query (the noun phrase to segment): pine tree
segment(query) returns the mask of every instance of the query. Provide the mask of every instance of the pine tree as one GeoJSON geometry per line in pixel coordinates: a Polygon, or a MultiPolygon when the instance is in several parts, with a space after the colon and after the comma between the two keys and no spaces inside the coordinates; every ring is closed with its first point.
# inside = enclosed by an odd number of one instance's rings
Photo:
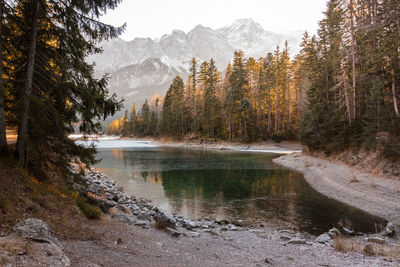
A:
{"type": "Polygon", "coordinates": [[[99,22],[98,18],[108,9],[115,8],[120,0],[100,0],[88,2],[75,1],[68,4],[59,1],[30,0],[18,2],[16,7],[19,15],[14,17],[13,26],[16,33],[14,37],[15,56],[9,64],[14,64],[14,68],[22,71],[16,72],[9,83],[10,88],[18,88],[13,93],[13,97],[22,99],[19,110],[15,110],[18,127],[18,138],[15,154],[22,166],[28,166],[28,158],[33,169],[40,170],[44,165],[65,168],[69,164],[71,157],[78,156],[87,164],[95,162],[94,155],[94,149],[84,149],[68,139],[68,135],[73,132],[75,124],[79,124],[79,130],[85,134],[97,133],[101,128],[100,120],[113,113],[121,107],[121,103],[108,94],[106,77],[99,79],[94,78],[93,66],[88,64],[85,60],[88,54],[102,51],[95,45],[100,41],[114,37],[120,34],[123,28],[116,28],[99,22]],[[25,81],[23,86],[19,81],[25,81]]]}
{"type": "Polygon", "coordinates": [[[5,115],[5,109],[4,111],[5,103],[5,93],[3,87],[3,51],[4,35],[5,37],[4,30],[5,26],[3,25],[4,21],[8,18],[6,18],[8,12],[4,12],[5,9],[4,0],[0,0],[0,155],[6,154],[7,150],[6,128],[5,115]]]}

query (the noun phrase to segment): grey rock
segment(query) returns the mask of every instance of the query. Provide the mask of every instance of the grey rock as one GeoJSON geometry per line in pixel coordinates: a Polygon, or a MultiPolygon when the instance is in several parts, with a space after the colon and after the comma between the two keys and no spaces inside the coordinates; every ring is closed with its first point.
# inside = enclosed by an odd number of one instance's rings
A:
{"type": "Polygon", "coordinates": [[[91,202],[98,205],[101,209],[102,211],[106,212],[112,207],[116,206],[118,204],[114,201],[108,200],[107,198],[90,192],[91,193],[87,193],[87,196],[90,202],[91,202]]]}
{"type": "Polygon", "coordinates": [[[386,226],[385,229],[384,234],[390,237],[393,237],[394,236],[396,232],[395,227],[393,222],[389,222],[386,226]]]}
{"type": "Polygon", "coordinates": [[[166,211],[159,211],[154,217],[155,220],[160,222],[164,227],[168,227],[171,228],[176,229],[176,221],[174,217],[170,212],[166,211]]]}
{"type": "Polygon", "coordinates": [[[57,246],[61,248],[61,244],[55,235],[50,227],[43,221],[39,219],[33,218],[28,218],[14,226],[13,230],[16,235],[29,239],[36,241],[55,244],[57,246]]]}
{"type": "Polygon", "coordinates": [[[283,234],[294,235],[296,232],[292,230],[291,230],[283,229],[285,230],[280,230],[279,233],[283,234]]]}
{"type": "Polygon", "coordinates": [[[270,258],[265,258],[264,261],[266,264],[272,264],[272,259],[270,258]]]}
{"type": "Polygon", "coordinates": [[[125,214],[121,213],[123,214],[116,214],[111,216],[112,218],[113,219],[120,222],[128,224],[134,224],[135,222],[135,218],[132,216],[125,214]]]}
{"type": "Polygon", "coordinates": [[[170,234],[174,237],[179,237],[181,234],[181,232],[177,230],[172,228],[166,227],[164,230],[168,233],[170,234]]]}
{"type": "Polygon", "coordinates": [[[345,234],[348,235],[354,235],[354,231],[345,227],[342,228],[342,229],[345,234]]]}
{"type": "Polygon", "coordinates": [[[220,236],[221,234],[221,232],[215,229],[206,229],[205,232],[209,233],[213,236],[220,236]]]}
{"type": "Polygon", "coordinates": [[[324,244],[324,243],[328,243],[332,240],[330,236],[326,233],[324,233],[322,234],[316,238],[315,242],[316,240],[316,242],[324,244]]]}
{"type": "Polygon", "coordinates": [[[186,231],[182,234],[185,236],[189,237],[196,238],[200,236],[200,233],[192,231],[186,231]]]}
{"type": "Polygon", "coordinates": [[[328,232],[328,234],[332,239],[337,236],[340,236],[341,234],[339,230],[336,228],[335,227],[331,228],[328,232]]]}
{"type": "Polygon", "coordinates": [[[63,266],[70,266],[70,260],[63,252],[61,248],[55,244],[37,240],[30,240],[14,235],[0,238],[0,246],[2,249],[0,250],[1,258],[0,266],[16,266],[20,267],[43,266],[50,266],[54,267],[63,266]]]}
{"type": "Polygon", "coordinates": [[[191,220],[184,220],[183,224],[181,225],[185,228],[189,230],[196,228],[197,224],[191,220]]]}
{"type": "Polygon", "coordinates": [[[228,227],[230,231],[237,231],[238,229],[235,225],[231,224],[229,224],[228,227]]]}
{"type": "Polygon", "coordinates": [[[306,240],[301,238],[296,237],[291,239],[288,241],[288,244],[306,244],[306,240]]]}
{"type": "Polygon", "coordinates": [[[283,240],[287,241],[291,239],[292,238],[286,235],[282,235],[281,234],[280,239],[283,240]]]}
{"type": "Polygon", "coordinates": [[[148,222],[141,220],[136,220],[138,221],[134,221],[134,225],[141,226],[147,226],[148,224],[148,222]]]}

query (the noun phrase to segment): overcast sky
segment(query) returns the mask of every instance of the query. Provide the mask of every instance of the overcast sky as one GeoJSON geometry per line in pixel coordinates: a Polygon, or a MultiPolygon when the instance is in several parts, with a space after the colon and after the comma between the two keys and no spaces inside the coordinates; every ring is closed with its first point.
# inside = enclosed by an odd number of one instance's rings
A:
{"type": "Polygon", "coordinates": [[[102,17],[102,21],[116,26],[121,26],[125,21],[127,24],[127,28],[121,38],[127,40],[131,40],[136,37],[145,37],[158,38],[165,34],[170,33],[174,29],[179,29],[188,32],[199,24],[210,27],[214,29],[228,25],[237,19],[244,18],[251,18],[262,25],[265,30],[278,31],[306,30],[315,34],[318,25],[318,21],[322,19],[326,4],[326,0],[123,0],[117,9],[110,11],[102,17]]]}

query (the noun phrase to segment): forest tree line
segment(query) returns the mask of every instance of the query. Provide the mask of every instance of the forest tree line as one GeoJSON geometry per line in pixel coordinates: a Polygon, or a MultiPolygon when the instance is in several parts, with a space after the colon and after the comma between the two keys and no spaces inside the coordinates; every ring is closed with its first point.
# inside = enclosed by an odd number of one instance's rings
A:
{"type": "Polygon", "coordinates": [[[92,65],[84,61],[89,54],[102,52],[96,45],[101,41],[116,37],[123,31],[124,27],[114,27],[100,22],[99,17],[109,9],[113,9],[119,4],[120,0],[69,1],[47,0],[0,0],[0,156],[12,154],[22,167],[35,171],[43,171],[47,174],[58,169],[68,170],[71,159],[78,157],[85,163],[95,163],[94,149],[81,147],[67,137],[77,129],[84,134],[98,133],[101,128],[100,121],[118,110],[122,105],[114,95],[109,95],[107,88],[107,77],[95,78],[92,65]],[[8,146],[6,138],[6,126],[18,129],[18,138],[15,146],[8,146]]]}
{"type": "Polygon", "coordinates": [[[400,156],[400,114],[399,110],[400,58],[400,6],[397,0],[379,0],[371,1],[349,0],[329,0],[324,18],[320,21],[317,35],[304,34],[300,53],[291,60],[287,46],[258,59],[251,58],[245,59],[243,52],[239,51],[235,52],[233,63],[228,65],[223,75],[217,70],[213,59],[198,66],[196,60],[192,60],[190,74],[185,85],[181,77],[175,78],[165,96],[150,103],[146,101],[138,112],[133,107],[130,114],[127,110],[123,117],[112,122],[107,129],[108,133],[127,135],[150,136],[171,136],[179,139],[189,134],[204,138],[244,141],[253,141],[269,139],[298,138],[311,149],[322,150],[329,154],[351,148],[375,149],[387,156],[396,159],[400,156]]]}
{"type": "Polygon", "coordinates": [[[228,140],[251,141],[272,138],[293,138],[299,124],[301,104],[302,100],[292,81],[293,72],[287,42],[282,51],[278,46],[274,53],[268,53],[266,57],[257,59],[251,58],[246,59],[242,51],[235,52],[232,66],[229,62],[224,75],[216,68],[214,59],[199,64],[194,57],[191,62],[190,74],[185,84],[180,76],[175,77],[165,96],[160,99],[154,98],[150,103],[146,100],[138,113],[134,104],[132,107],[130,113],[126,110],[122,118],[113,121],[108,128],[108,134],[114,134],[148,136],[169,136],[180,139],[187,135],[203,138],[210,140],[219,139],[228,140]]]}

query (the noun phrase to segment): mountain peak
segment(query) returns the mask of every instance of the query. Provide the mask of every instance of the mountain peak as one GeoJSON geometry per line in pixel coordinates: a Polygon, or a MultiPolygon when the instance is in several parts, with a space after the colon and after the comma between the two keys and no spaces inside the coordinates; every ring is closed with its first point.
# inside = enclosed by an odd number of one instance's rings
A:
{"type": "Polygon", "coordinates": [[[251,18],[244,18],[235,21],[230,25],[217,30],[199,24],[190,31],[186,33],[180,30],[174,30],[158,39],[142,38],[137,38],[126,44],[120,39],[115,39],[103,45],[104,50],[103,54],[92,55],[87,61],[96,63],[96,72],[99,76],[105,72],[111,73],[110,88],[112,92],[117,92],[128,97],[127,101],[133,101],[133,91],[135,102],[140,102],[156,93],[160,95],[164,94],[174,76],[178,74],[185,78],[188,74],[190,58],[196,57],[199,62],[213,58],[221,71],[232,58],[234,50],[242,50],[249,57],[259,58],[274,50],[277,45],[283,46],[285,40],[289,40],[290,47],[293,54],[297,52],[302,35],[301,33],[291,33],[285,34],[265,31],[262,26],[251,18]]]}
{"type": "Polygon", "coordinates": [[[224,28],[219,29],[219,31],[226,32],[238,32],[236,31],[245,32],[252,32],[256,31],[259,32],[263,32],[264,30],[262,26],[258,23],[253,20],[254,19],[249,18],[245,18],[243,19],[239,19],[233,22],[231,25],[223,27],[224,28]]]}

